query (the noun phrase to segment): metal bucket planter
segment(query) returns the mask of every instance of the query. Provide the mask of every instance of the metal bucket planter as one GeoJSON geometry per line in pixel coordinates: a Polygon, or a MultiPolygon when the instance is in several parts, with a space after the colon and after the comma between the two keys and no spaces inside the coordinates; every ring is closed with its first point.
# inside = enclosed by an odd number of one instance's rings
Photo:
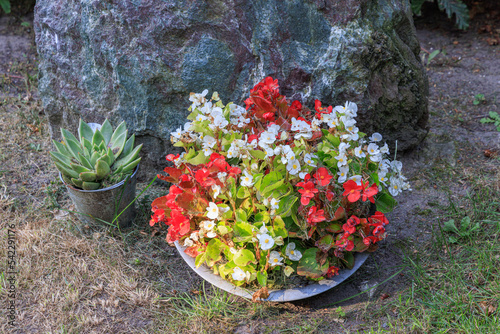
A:
{"type": "MultiPolygon", "coordinates": [[[[354,254],[355,264],[352,269],[341,270],[338,275],[330,279],[325,279],[321,281],[302,287],[290,289],[276,290],[270,290],[268,298],[263,301],[282,302],[286,302],[308,298],[324,292],[340,284],[348,278],[361,267],[368,257],[369,253],[358,253],[354,254]]],[[[195,265],[195,259],[184,252],[185,247],[181,246],[176,240],[175,245],[182,258],[194,271],[204,279],[213,285],[232,294],[240,296],[248,299],[252,299],[253,291],[244,288],[238,287],[216,275],[207,267],[203,265],[198,268],[195,265]]]]}
{"type": "Polygon", "coordinates": [[[135,198],[137,166],[131,177],[107,188],[95,190],[85,190],[77,189],[65,183],[60,174],[60,177],[68,190],[71,199],[75,206],[75,210],[78,214],[80,220],[84,223],[96,226],[108,226],[104,221],[109,223],[113,222],[114,218],[128,206],[128,207],[112,225],[118,224],[121,228],[130,226],[136,215],[135,206],[135,202],[129,206],[135,198]]]}

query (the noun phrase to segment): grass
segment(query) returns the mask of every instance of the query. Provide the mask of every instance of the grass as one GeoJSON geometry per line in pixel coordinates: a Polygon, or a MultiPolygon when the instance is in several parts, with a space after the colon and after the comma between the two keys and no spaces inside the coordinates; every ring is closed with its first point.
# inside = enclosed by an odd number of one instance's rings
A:
{"type": "MultiPolygon", "coordinates": [[[[434,225],[433,239],[421,249],[426,249],[417,256],[407,255],[405,261],[410,268],[413,282],[411,288],[399,296],[397,300],[385,306],[383,311],[398,316],[391,326],[403,326],[408,332],[425,333],[496,333],[500,327],[500,314],[498,310],[500,295],[500,280],[499,276],[500,260],[499,238],[500,234],[500,193],[497,187],[484,185],[478,185],[460,204],[453,201],[445,208],[448,218],[459,221],[468,216],[472,223],[479,223],[481,228],[473,234],[460,234],[444,231],[438,223],[434,225]],[[450,235],[458,239],[458,242],[450,242],[450,235]]],[[[385,332],[380,330],[376,333],[385,332]]]]}

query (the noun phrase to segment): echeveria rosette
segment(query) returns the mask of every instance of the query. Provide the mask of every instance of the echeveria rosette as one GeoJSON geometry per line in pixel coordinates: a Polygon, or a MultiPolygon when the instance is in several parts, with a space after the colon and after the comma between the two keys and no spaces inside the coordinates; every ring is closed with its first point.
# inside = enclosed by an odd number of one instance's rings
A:
{"type": "Polygon", "coordinates": [[[280,94],[277,80],[268,77],[252,89],[244,107],[231,103],[224,105],[216,93],[207,99],[208,91],[190,96],[191,105],[187,123],[173,131],[171,138],[174,146],[185,148],[185,153],[166,157],[175,166],[164,168],[168,176],[159,177],[173,184],[168,195],[156,199],[152,205],[151,226],[162,221],[170,226],[167,236],[169,242],[180,241],[186,248],[185,252],[196,258],[196,266],[207,265],[222,277],[238,285],[267,285],[278,278],[294,273],[316,280],[335,275],[341,268],[353,266],[352,252],[374,251],[379,241],[385,238],[386,213],[391,211],[396,203],[392,198],[410,187],[401,172],[401,162],[388,160],[389,149],[377,132],[368,137],[356,127],[357,105],[348,101],[344,106],[323,106],[320,101],[315,101],[314,110],[310,110],[297,101],[290,102],[280,94]]]}

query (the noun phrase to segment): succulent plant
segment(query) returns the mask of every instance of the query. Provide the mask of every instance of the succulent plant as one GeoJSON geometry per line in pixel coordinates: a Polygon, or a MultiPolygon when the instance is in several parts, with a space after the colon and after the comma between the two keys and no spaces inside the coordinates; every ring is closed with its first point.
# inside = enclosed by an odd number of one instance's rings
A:
{"type": "Polygon", "coordinates": [[[142,144],[134,148],[135,136],[131,136],[127,140],[127,131],[125,122],[120,123],[114,131],[108,120],[104,121],[100,128],[93,129],[90,125],[80,119],[78,133],[78,139],[66,129],[61,129],[63,142],[53,141],[57,151],[49,153],[57,168],[61,172],[63,180],[68,184],[86,190],[95,190],[115,184],[123,180],[130,175],[141,160],[139,154],[142,144]]]}

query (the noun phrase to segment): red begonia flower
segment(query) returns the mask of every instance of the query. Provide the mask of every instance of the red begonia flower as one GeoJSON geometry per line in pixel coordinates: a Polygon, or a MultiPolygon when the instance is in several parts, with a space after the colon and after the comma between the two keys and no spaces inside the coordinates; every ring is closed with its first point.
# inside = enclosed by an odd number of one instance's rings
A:
{"type": "Polygon", "coordinates": [[[313,198],[314,197],[317,192],[318,194],[318,189],[316,189],[314,183],[310,181],[306,183],[302,182],[298,182],[297,186],[302,187],[304,188],[297,191],[302,195],[301,199],[301,203],[304,205],[308,205],[312,197],[313,198]]]}
{"type": "Polygon", "coordinates": [[[210,177],[210,173],[206,168],[202,168],[196,172],[195,177],[196,181],[200,183],[203,187],[208,187],[213,185],[214,183],[215,185],[215,181],[214,179],[210,177]]]}
{"type": "Polygon", "coordinates": [[[316,183],[321,186],[325,186],[329,184],[331,179],[332,179],[332,176],[329,174],[327,169],[323,167],[320,167],[314,175],[315,180],[316,178],[316,183]]]}
{"type": "Polygon", "coordinates": [[[316,223],[326,220],[325,216],[324,215],[324,210],[317,210],[317,206],[313,206],[309,209],[308,213],[307,222],[311,225],[316,225],[316,223]]]}

